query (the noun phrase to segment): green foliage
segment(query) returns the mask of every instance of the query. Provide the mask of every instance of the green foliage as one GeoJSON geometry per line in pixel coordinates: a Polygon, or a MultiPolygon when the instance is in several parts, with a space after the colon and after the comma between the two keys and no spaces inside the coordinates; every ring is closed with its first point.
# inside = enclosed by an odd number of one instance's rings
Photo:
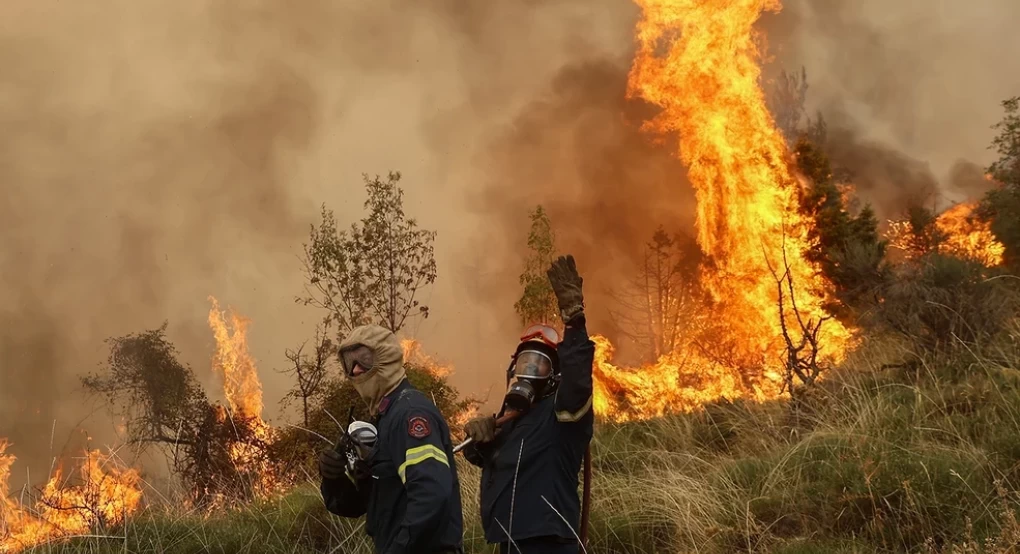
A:
{"type": "Polygon", "coordinates": [[[246,499],[252,497],[258,476],[237,467],[231,454],[233,445],[243,444],[254,460],[266,454],[266,447],[257,433],[257,422],[235,415],[229,418],[225,409],[209,402],[190,368],[177,361],[177,350],[165,337],[166,323],[158,329],[109,339],[110,349],[107,365],[101,372],[83,378],[82,383],[89,393],[106,395],[112,415],[124,418],[130,444],[140,451],[149,446],[160,447],[172,468],[188,489],[192,501],[199,504],[213,501],[218,496],[229,499],[246,499]]]}
{"type": "Polygon", "coordinates": [[[1005,331],[1017,313],[1018,299],[1013,280],[993,278],[996,273],[977,262],[932,252],[902,267],[897,277],[883,292],[884,302],[874,312],[879,323],[908,339],[919,348],[924,350],[947,349],[988,340],[1005,331]]]}
{"type": "Polygon", "coordinates": [[[551,324],[558,321],[558,307],[555,295],[546,273],[556,255],[555,236],[548,215],[540,204],[529,215],[531,222],[527,243],[529,251],[524,270],[518,280],[523,289],[522,296],[513,306],[524,326],[534,323],[544,323],[551,324]]]}
{"type": "Polygon", "coordinates": [[[325,310],[324,323],[327,329],[335,325],[341,337],[357,326],[369,323],[376,323],[395,332],[402,328],[408,318],[416,316],[427,317],[430,310],[415,297],[419,290],[435,281],[437,273],[433,243],[437,233],[418,228],[416,219],[406,217],[403,208],[403,191],[397,185],[402,175],[393,171],[385,181],[363,176],[368,197],[363,206],[369,211],[367,216],[344,231],[339,230],[332,210],[322,207],[322,220],[318,228],[311,227],[310,242],[304,245],[304,269],[308,283],[305,296],[296,300],[325,310]]]}
{"type": "Polygon", "coordinates": [[[993,141],[992,146],[1000,157],[988,167],[988,171],[1000,186],[988,192],[979,207],[978,214],[982,219],[990,223],[991,229],[996,238],[1004,247],[1004,263],[1015,273],[1020,273],[1020,97],[1014,97],[1003,102],[1005,113],[1004,119],[992,127],[1000,132],[993,141]]]}
{"type": "Polygon", "coordinates": [[[1020,186],[1020,96],[1008,99],[1002,102],[1005,114],[1002,120],[992,127],[1000,133],[993,139],[992,146],[1000,157],[989,166],[988,170],[994,179],[1009,186],[1020,186]]]}
{"type": "Polygon", "coordinates": [[[990,224],[990,228],[994,236],[1004,246],[1003,259],[1004,265],[1012,270],[1014,274],[1020,274],[1020,186],[1007,186],[994,189],[988,192],[979,207],[977,215],[990,224]]]}
{"type": "Polygon", "coordinates": [[[810,181],[800,200],[801,212],[811,218],[815,224],[811,232],[812,247],[807,253],[807,258],[820,266],[822,273],[833,286],[835,299],[828,309],[843,318],[848,317],[850,309],[859,308],[888,280],[890,271],[884,260],[887,243],[879,237],[876,218],[870,206],[865,206],[855,217],[847,210],[840,191],[833,179],[830,164],[824,152],[805,137],[797,142],[795,149],[799,171],[810,181]]]}
{"type": "Polygon", "coordinates": [[[177,349],[165,337],[167,322],[156,329],[109,339],[105,342],[110,346],[106,367],[100,372],[82,378],[82,384],[90,393],[105,395],[114,415],[123,418],[131,441],[137,443],[161,440],[171,442],[180,439],[176,430],[201,419],[205,407],[209,404],[192,370],[177,359],[177,349]]]}

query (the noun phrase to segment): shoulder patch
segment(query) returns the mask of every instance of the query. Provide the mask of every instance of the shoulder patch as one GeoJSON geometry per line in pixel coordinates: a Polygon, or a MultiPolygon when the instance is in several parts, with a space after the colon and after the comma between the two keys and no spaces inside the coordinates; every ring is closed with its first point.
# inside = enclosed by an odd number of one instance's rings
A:
{"type": "Polygon", "coordinates": [[[408,419],[408,434],[412,437],[418,439],[423,439],[430,435],[431,431],[429,423],[427,419],[421,416],[415,416],[408,419]]]}

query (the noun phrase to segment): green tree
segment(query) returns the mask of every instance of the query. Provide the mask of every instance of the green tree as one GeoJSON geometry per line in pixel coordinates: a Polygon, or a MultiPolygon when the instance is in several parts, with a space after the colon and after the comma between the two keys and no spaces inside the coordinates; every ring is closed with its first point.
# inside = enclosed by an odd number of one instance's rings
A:
{"type": "Polygon", "coordinates": [[[810,236],[813,245],[806,255],[809,260],[818,264],[822,273],[835,288],[835,299],[828,308],[841,317],[848,316],[848,310],[857,307],[875,294],[890,275],[885,259],[887,243],[880,238],[877,228],[877,220],[870,205],[865,205],[856,216],[850,213],[835,181],[829,160],[823,151],[807,138],[800,138],[795,147],[798,168],[809,182],[800,199],[800,211],[814,221],[810,236]]]}
{"type": "Polygon", "coordinates": [[[1014,97],[1003,102],[1005,116],[1000,122],[993,126],[998,132],[991,145],[1000,157],[987,168],[988,172],[1000,185],[988,192],[982,202],[977,212],[980,217],[989,223],[993,234],[1004,247],[1004,264],[1015,272],[1020,272],[1020,97],[1014,97]]]}
{"type": "Polygon", "coordinates": [[[309,243],[305,244],[303,263],[307,280],[306,295],[295,300],[326,310],[324,325],[328,329],[335,325],[341,338],[360,324],[376,323],[397,333],[412,316],[428,317],[429,309],[417,299],[418,291],[435,281],[437,273],[433,244],[436,232],[419,229],[415,219],[406,217],[403,208],[403,190],[397,186],[401,177],[400,172],[391,172],[386,180],[364,176],[367,198],[364,205],[369,214],[345,231],[339,231],[333,211],[322,206],[322,220],[318,228],[312,227],[309,243]]]}
{"type": "Polygon", "coordinates": [[[988,171],[995,180],[1007,185],[1020,186],[1020,95],[1001,102],[1005,112],[1003,119],[992,127],[1000,133],[993,139],[991,147],[997,151],[999,158],[989,166],[988,171]]]}
{"type": "Polygon", "coordinates": [[[556,251],[555,236],[549,218],[540,204],[529,215],[531,222],[527,243],[529,251],[524,270],[518,281],[523,288],[522,297],[513,305],[523,325],[535,323],[543,323],[552,324],[558,321],[557,301],[546,272],[554,259],[556,251]]]}

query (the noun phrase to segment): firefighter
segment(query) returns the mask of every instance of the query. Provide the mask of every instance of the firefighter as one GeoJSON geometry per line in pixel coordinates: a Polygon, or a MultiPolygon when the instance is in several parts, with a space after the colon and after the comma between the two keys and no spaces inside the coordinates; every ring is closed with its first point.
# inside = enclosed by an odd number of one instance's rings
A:
{"type": "Polygon", "coordinates": [[[555,260],[548,272],[565,328],[562,343],[556,330],[546,325],[534,325],[524,331],[507,374],[509,390],[499,415],[474,418],[464,429],[472,441],[464,450],[466,460],[483,469],[480,487],[481,515],[486,541],[500,544],[500,554],[514,553],[575,554],[579,551],[580,502],[578,492],[578,476],[583,457],[593,435],[592,376],[595,346],[587,334],[580,278],[572,255],[555,260]],[[497,429],[496,420],[510,409],[522,414],[497,429]]]}
{"type": "Polygon", "coordinates": [[[328,511],[340,516],[354,518],[366,515],[365,529],[372,538],[378,554],[462,553],[462,520],[460,492],[449,428],[434,403],[406,380],[402,348],[394,333],[380,326],[369,325],[354,329],[341,345],[339,353],[344,371],[375,417],[373,422],[355,422],[350,429],[370,429],[375,444],[367,444],[354,433],[346,433],[337,448],[320,454],[321,492],[328,511]],[[344,455],[348,452],[361,453],[350,457],[344,455]],[[360,448],[350,449],[352,440],[360,448]]]}

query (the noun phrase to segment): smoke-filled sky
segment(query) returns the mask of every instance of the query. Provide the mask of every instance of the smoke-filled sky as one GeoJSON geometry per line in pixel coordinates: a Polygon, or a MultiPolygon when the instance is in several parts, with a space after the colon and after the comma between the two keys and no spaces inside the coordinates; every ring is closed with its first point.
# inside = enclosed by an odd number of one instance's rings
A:
{"type": "MultiPolygon", "coordinates": [[[[512,308],[529,207],[547,204],[564,249],[574,252],[596,299],[629,263],[629,257],[659,223],[676,230],[690,226],[694,201],[679,164],[636,129],[649,112],[623,99],[637,9],[629,0],[508,0],[247,2],[240,8],[205,0],[179,2],[7,0],[0,23],[0,187],[0,270],[0,435],[13,439],[12,452],[44,469],[91,407],[78,400],[78,375],[95,369],[107,354],[103,339],[169,324],[168,335],[217,398],[210,368],[213,340],[206,321],[210,294],[253,320],[248,337],[266,387],[267,416],[273,418],[288,382],[272,369],[284,367],[283,351],[308,338],[321,314],[293,302],[303,286],[297,256],[323,201],[346,223],[360,217],[364,196],[360,175],[402,170],[407,212],[438,233],[439,280],[424,296],[434,315],[407,328],[458,371],[454,382],[470,393],[501,386],[500,372],[518,331],[512,308]]],[[[1013,0],[848,3],[796,0],[773,20],[781,65],[808,68],[809,102],[844,130],[845,159],[873,177],[873,198],[881,201],[893,169],[870,167],[881,152],[897,170],[908,160],[945,188],[958,159],[985,165],[1000,100],[1020,92],[1020,37],[1008,29],[1020,12],[1013,0]]],[[[85,424],[95,431],[110,424],[95,416],[85,424]]]]}

